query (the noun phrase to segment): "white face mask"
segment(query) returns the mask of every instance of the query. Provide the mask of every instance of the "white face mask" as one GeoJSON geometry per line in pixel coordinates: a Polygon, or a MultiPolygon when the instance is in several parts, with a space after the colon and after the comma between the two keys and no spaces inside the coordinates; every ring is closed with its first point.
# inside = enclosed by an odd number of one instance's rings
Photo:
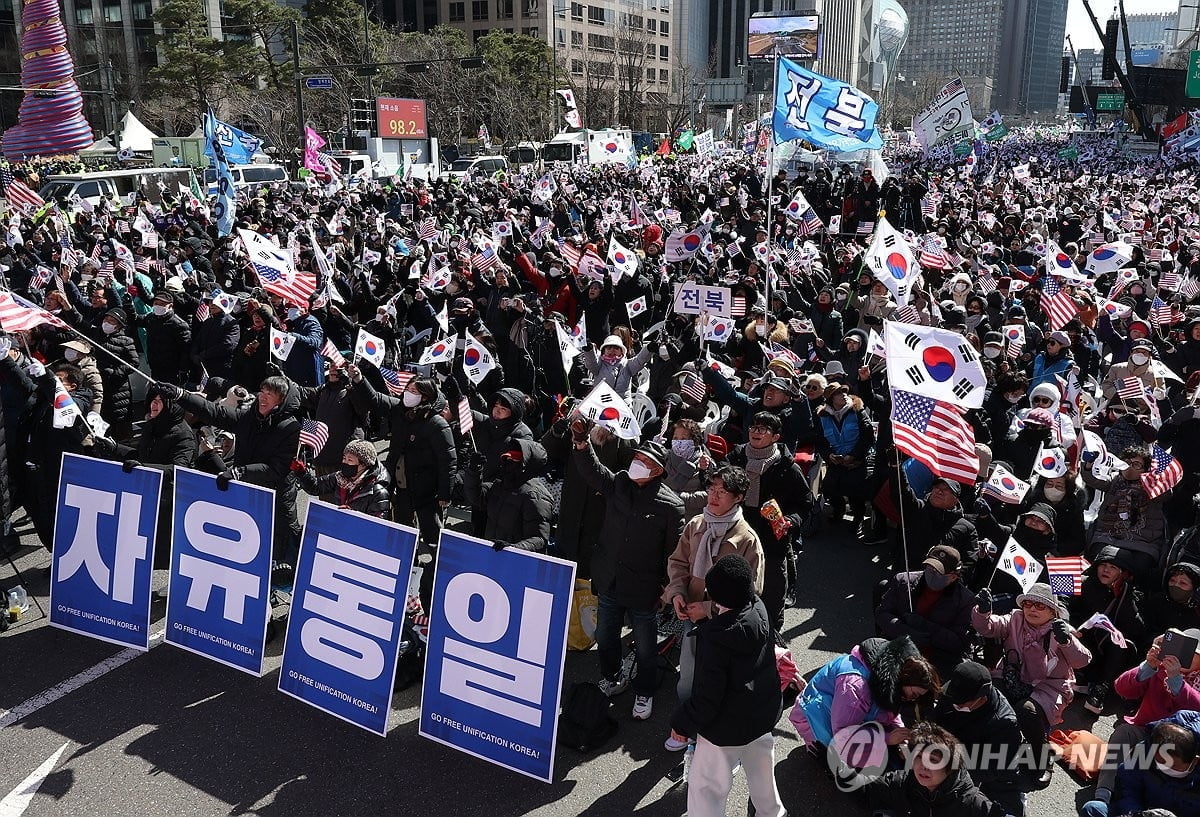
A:
{"type": "Polygon", "coordinates": [[[1169,763],[1165,763],[1160,760],[1156,760],[1155,764],[1158,770],[1165,775],[1172,778],[1179,779],[1185,778],[1191,774],[1193,770],[1190,766],[1187,770],[1177,770],[1169,763]]]}
{"type": "Polygon", "coordinates": [[[74,362],[79,358],[79,354],[76,350],[72,349],[64,349],[64,355],[65,359],[69,362],[74,362]]]}
{"type": "Polygon", "coordinates": [[[1062,489],[1050,487],[1046,487],[1044,490],[1045,497],[1052,502],[1058,502],[1065,498],[1066,493],[1065,489],[1062,489]]]}
{"type": "Polygon", "coordinates": [[[1006,395],[1006,400],[1012,404],[1016,404],[1020,402],[1022,395],[1006,395]]]}
{"type": "Polygon", "coordinates": [[[1149,361],[1149,356],[1141,353],[1130,355],[1129,361],[1135,366],[1145,366],[1149,361]]]}
{"type": "Polygon", "coordinates": [[[405,406],[410,408],[418,406],[421,402],[422,398],[420,394],[405,390],[402,396],[402,401],[405,406]]]}
{"type": "Polygon", "coordinates": [[[168,314],[168,307],[160,304],[155,304],[152,308],[153,313],[158,316],[164,316],[168,314]]]}
{"type": "Polygon", "coordinates": [[[104,334],[113,334],[117,332],[119,328],[117,325],[109,322],[104,322],[102,325],[102,330],[104,334]]]}
{"type": "Polygon", "coordinates": [[[997,347],[989,346],[985,346],[983,350],[984,356],[989,359],[994,359],[999,357],[1002,351],[997,347]]]}
{"type": "Polygon", "coordinates": [[[966,713],[972,711],[971,706],[969,705],[952,705],[954,710],[961,713],[966,713]]]}
{"type": "Polygon", "coordinates": [[[954,291],[959,292],[965,292],[968,288],[968,284],[964,282],[961,282],[954,284],[954,291]]]}
{"type": "Polygon", "coordinates": [[[765,324],[757,324],[755,328],[756,334],[760,337],[766,337],[767,328],[765,324]]]}
{"type": "Polygon", "coordinates": [[[300,317],[300,313],[299,309],[293,307],[287,311],[287,320],[292,321],[296,320],[300,317]]]}
{"type": "Polygon", "coordinates": [[[679,439],[671,441],[672,452],[682,459],[690,459],[695,450],[695,442],[690,439],[679,439]]]}
{"type": "Polygon", "coordinates": [[[628,471],[630,478],[634,480],[641,480],[651,477],[651,470],[640,461],[634,460],[629,466],[628,471]]]}

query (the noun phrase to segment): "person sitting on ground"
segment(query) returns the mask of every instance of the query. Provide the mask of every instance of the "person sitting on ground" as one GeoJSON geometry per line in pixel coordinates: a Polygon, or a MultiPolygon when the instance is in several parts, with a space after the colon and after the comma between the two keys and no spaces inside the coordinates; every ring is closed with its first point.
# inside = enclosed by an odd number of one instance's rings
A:
{"type": "Polygon", "coordinates": [[[1142,593],[1134,586],[1132,572],[1122,553],[1116,547],[1104,546],[1086,571],[1080,595],[1072,597],[1070,603],[1071,620],[1081,624],[1097,613],[1106,616],[1127,640],[1127,646],[1121,647],[1114,644],[1108,632],[1100,628],[1091,628],[1081,632],[1080,639],[1093,653],[1093,661],[1078,673],[1079,681],[1088,685],[1084,708],[1098,715],[1102,712],[1113,681],[1124,671],[1135,664],[1139,645],[1144,644],[1145,627],[1141,612],[1142,593]]]}
{"type": "Polygon", "coordinates": [[[1151,633],[1160,633],[1172,628],[1183,630],[1200,627],[1200,572],[1200,567],[1189,561],[1180,561],[1169,566],[1165,572],[1161,588],[1154,592],[1147,592],[1144,607],[1144,618],[1147,631],[1151,633]]]}
{"type": "Polygon", "coordinates": [[[1200,757],[1200,712],[1188,710],[1176,714],[1155,724],[1145,744],[1147,756],[1153,759],[1153,766],[1149,767],[1144,763],[1122,763],[1119,769],[1111,803],[1098,799],[1086,802],[1080,811],[1081,817],[1105,817],[1123,815],[1170,815],[1174,817],[1200,817],[1200,757]]]}

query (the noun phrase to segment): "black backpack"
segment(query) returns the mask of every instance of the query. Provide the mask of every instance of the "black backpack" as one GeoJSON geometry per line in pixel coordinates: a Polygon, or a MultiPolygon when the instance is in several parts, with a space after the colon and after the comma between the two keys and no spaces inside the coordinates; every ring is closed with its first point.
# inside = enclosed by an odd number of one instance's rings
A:
{"type": "Polygon", "coordinates": [[[617,732],[618,723],[610,714],[610,701],[597,684],[589,682],[576,682],[569,688],[558,724],[558,743],[585,753],[599,748],[617,732]]]}

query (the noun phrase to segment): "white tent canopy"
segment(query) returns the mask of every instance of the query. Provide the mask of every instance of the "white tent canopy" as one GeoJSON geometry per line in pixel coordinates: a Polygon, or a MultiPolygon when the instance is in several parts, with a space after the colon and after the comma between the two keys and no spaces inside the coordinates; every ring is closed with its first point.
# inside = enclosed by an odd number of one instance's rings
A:
{"type": "Polygon", "coordinates": [[[118,130],[117,145],[119,149],[127,149],[139,152],[150,152],[155,135],[129,110],[123,118],[118,130]]]}

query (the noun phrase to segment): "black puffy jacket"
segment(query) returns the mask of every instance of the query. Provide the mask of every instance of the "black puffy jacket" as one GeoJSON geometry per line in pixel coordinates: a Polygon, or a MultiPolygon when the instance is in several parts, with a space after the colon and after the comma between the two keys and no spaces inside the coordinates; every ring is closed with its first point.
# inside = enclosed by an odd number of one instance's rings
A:
{"type": "Polygon", "coordinates": [[[674,712],[670,722],[675,731],[688,736],[701,736],[717,746],[743,746],[770,732],[779,718],[782,701],[781,686],[776,662],[773,633],[768,614],[761,600],[756,597],[740,610],[728,610],[700,623],[688,636],[696,638],[694,675],[691,697],[674,712]]]}
{"type": "MultiPolygon", "coordinates": [[[[103,384],[105,398],[102,405],[101,416],[110,423],[127,421],[132,413],[132,393],[128,368],[119,364],[109,356],[102,353],[95,356],[103,384]]],[[[127,363],[134,368],[138,367],[140,361],[133,339],[122,330],[110,335],[105,335],[98,342],[99,346],[117,358],[127,363]]]]}
{"type": "Polygon", "coordinates": [[[513,547],[525,550],[544,551],[549,538],[553,503],[551,495],[541,478],[533,475],[542,471],[546,461],[545,449],[540,443],[525,438],[516,442],[522,453],[521,463],[507,463],[498,478],[484,486],[483,502],[487,510],[487,521],[483,536],[492,541],[506,541],[513,547]]]}
{"type": "Polygon", "coordinates": [[[210,376],[227,377],[231,372],[232,357],[240,339],[241,329],[238,321],[228,314],[213,315],[195,324],[192,338],[191,351],[192,360],[198,366],[202,365],[210,376]]]}
{"type": "MultiPolygon", "coordinates": [[[[396,485],[403,484],[414,507],[424,507],[435,501],[450,501],[454,478],[458,463],[453,434],[446,420],[429,403],[411,409],[405,406],[401,398],[377,392],[364,377],[353,388],[354,395],[361,400],[366,408],[379,412],[388,411],[391,432],[390,445],[386,467],[388,474],[394,474],[403,456],[404,469],[403,482],[397,476],[396,485]]],[[[442,404],[440,397],[434,403],[442,404]]]]}
{"type": "Polygon", "coordinates": [[[139,325],[146,330],[146,354],[151,373],[155,380],[173,383],[180,383],[190,367],[191,331],[187,324],[173,311],[164,316],[148,314],[139,319],[139,325]]]}
{"type": "Polygon", "coordinates": [[[184,420],[184,408],[176,402],[164,400],[164,406],[159,415],[147,421],[136,446],[118,445],[110,455],[113,459],[122,460],[135,459],[146,465],[177,466],[194,467],[197,455],[197,444],[195,432],[184,420]]]}

